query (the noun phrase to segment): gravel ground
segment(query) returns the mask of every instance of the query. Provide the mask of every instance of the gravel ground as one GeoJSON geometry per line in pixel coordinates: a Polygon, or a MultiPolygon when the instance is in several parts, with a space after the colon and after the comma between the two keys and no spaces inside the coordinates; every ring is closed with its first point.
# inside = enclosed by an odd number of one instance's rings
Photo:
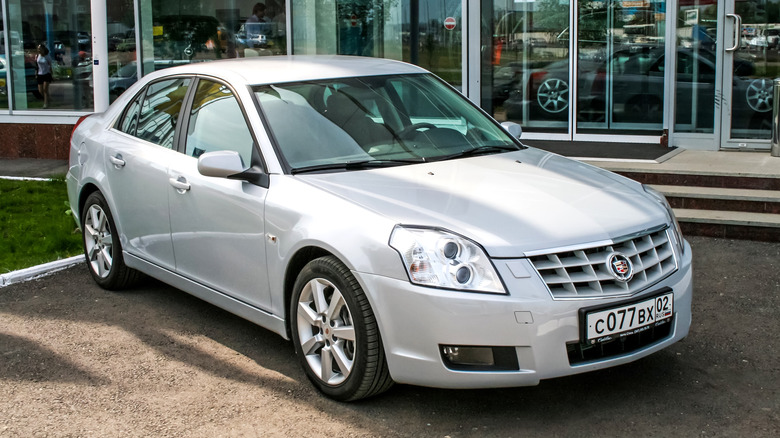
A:
{"type": "Polygon", "coordinates": [[[188,295],[151,280],[123,294],[106,292],[95,286],[82,264],[45,278],[0,288],[0,437],[65,436],[204,436],[504,436],[699,436],[774,437],[780,435],[780,351],[780,244],[692,237],[695,271],[694,323],[688,339],[638,362],[613,369],[542,382],[538,387],[491,390],[452,391],[398,385],[380,397],[347,405],[325,399],[311,387],[298,365],[292,345],[276,335],[188,295]]]}

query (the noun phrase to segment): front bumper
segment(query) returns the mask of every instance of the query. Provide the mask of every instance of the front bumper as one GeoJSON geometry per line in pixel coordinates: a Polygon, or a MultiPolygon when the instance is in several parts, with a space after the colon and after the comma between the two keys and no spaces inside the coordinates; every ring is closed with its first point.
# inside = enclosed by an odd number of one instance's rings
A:
{"type": "Polygon", "coordinates": [[[354,272],[366,292],[378,322],[391,375],[395,382],[442,388],[493,388],[537,385],[540,380],[611,367],[637,360],[681,340],[688,334],[691,322],[692,278],[690,248],[686,241],[686,249],[677,271],[652,287],[630,298],[566,300],[553,300],[547,288],[526,260],[494,260],[495,266],[507,286],[509,295],[461,292],[419,287],[404,281],[358,272],[354,272]],[[571,365],[567,353],[567,344],[580,340],[579,309],[604,304],[619,303],[651,294],[666,287],[674,292],[674,317],[667,337],[630,352],[571,365]],[[447,368],[441,356],[440,345],[514,347],[520,369],[512,371],[461,371],[447,368]]]}

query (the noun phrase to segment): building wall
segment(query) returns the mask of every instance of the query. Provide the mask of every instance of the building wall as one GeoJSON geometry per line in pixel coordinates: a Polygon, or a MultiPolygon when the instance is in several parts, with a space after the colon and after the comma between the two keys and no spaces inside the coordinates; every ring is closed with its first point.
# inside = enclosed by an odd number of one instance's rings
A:
{"type": "Polygon", "coordinates": [[[7,158],[23,158],[68,159],[69,149],[69,140],[73,125],[61,124],[4,123],[0,123],[0,157],[7,158]]]}

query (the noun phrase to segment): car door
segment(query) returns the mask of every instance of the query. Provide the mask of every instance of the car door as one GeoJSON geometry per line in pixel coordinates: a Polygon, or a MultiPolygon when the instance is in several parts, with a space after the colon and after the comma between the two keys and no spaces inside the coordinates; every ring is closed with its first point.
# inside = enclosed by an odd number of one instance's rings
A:
{"type": "Polygon", "coordinates": [[[253,154],[257,154],[254,139],[239,101],[231,88],[220,82],[199,78],[191,107],[186,116],[183,155],[170,165],[169,181],[175,186],[170,188],[170,211],[172,238],[176,262],[176,271],[180,274],[259,308],[270,309],[270,297],[266,269],[264,206],[267,189],[244,181],[202,176],[197,169],[198,157],[204,153],[225,150],[238,151],[246,168],[251,166],[253,154]]]}
{"type": "Polygon", "coordinates": [[[152,83],[135,97],[114,127],[107,134],[109,138],[101,143],[105,144],[106,176],[113,203],[112,208],[121,236],[123,248],[128,252],[165,268],[174,269],[173,247],[171,242],[168,200],[168,164],[180,155],[174,148],[176,127],[184,97],[192,78],[173,78],[152,83]]]}

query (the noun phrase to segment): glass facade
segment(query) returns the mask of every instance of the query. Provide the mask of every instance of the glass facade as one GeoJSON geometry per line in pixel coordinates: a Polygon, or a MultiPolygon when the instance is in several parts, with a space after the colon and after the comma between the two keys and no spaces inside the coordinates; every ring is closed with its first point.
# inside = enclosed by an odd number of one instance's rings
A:
{"type": "Polygon", "coordinates": [[[90,111],[93,107],[93,95],[91,89],[91,20],[89,0],[16,0],[4,2],[6,14],[3,24],[0,80],[5,82],[0,100],[0,107],[18,110],[69,110],[90,111]]]}
{"type": "Polygon", "coordinates": [[[487,48],[482,55],[482,106],[489,110],[500,121],[510,120],[521,124],[525,131],[564,132],[568,130],[570,92],[569,87],[569,4],[555,0],[531,1],[497,0],[492,2],[492,8],[483,8],[482,15],[492,18],[492,25],[482,31],[482,46],[487,48]]]}
{"type": "Polygon", "coordinates": [[[583,133],[613,133],[660,134],[663,127],[663,110],[665,102],[665,15],[659,7],[664,2],[610,0],[603,2],[579,2],[577,50],[578,61],[577,80],[577,131],[583,133]]]}
{"type": "Polygon", "coordinates": [[[759,138],[769,140],[771,137],[772,93],[773,79],[780,76],[780,2],[765,0],[735,3],[733,16],[737,16],[742,25],[735,33],[737,37],[726,61],[733,83],[731,91],[732,106],[727,124],[730,128],[729,132],[730,138],[759,138]]]}
{"type": "Polygon", "coordinates": [[[286,21],[286,1],[267,0],[260,2],[253,0],[152,0],[141,2],[139,25],[141,48],[142,70],[144,75],[159,69],[186,63],[229,58],[278,55],[287,53],[286,21]]]}
{"type": "Polygon", "coordinates": [[[108,53],[109,93],[111,103],[130,86],[137,81],[137,57],[135,31],[135,10],[132,1],[124,0],[107,0],[107,11],[106,33],[108,53]]]}
{"type": "Polygon", "coordinates": [[[360,0],[325,1],[321,0],[293,0],[291,9],[293,28],[293,54],[335,54],[379,57],[404,61],[419,65],[435,73],[456,87],[462,88],[463,82],[462,47],[463,43],[462,20],[462,0],[390,0],[386,1],[360,0]]]}
{"type": "Polygon", "coordinates": [[[564,140],[658,142],[661,135],[669,135],[670,144],[683,146],[690,138],[713,149],[732,147],[767,148],[771,131],[772,79],[780,75],[780,0],[444,0],[2,0],[0,43],[0,120],[13,123],[15,117],[72,117],[102,109],[146,73],[181,64],[231,58],[291,54],[335,54],[390,58],[423,66],[456,87],[500,121],[510,120],[522,124],[526,137],[564,140]],[[100,26],[94,24],[92,14],[99,14],[100,26]]]}

